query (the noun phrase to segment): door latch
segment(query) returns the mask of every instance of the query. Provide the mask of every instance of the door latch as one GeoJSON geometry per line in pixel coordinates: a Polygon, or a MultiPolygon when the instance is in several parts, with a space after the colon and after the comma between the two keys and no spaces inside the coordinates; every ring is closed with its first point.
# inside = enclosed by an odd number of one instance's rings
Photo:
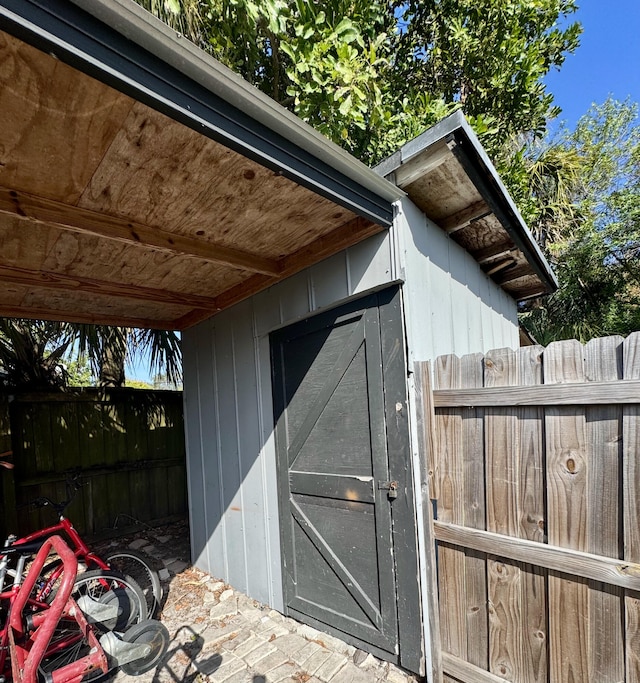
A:
{"type": "Polygon", "coordinates": [[[398,495],[398,481],[389,481],[385,482],[378,482],[378,490],[387,490],[387,497],[390,499],[396,499],[398,495]]]}

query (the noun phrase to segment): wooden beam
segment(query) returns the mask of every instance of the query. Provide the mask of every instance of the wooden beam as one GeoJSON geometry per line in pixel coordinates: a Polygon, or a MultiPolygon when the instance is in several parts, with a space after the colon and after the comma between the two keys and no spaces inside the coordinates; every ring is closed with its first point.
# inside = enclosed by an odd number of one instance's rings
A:
{"type": "Polygon", "coordinates": [[[475,550],[493,556],[533,565],[573,576],[577,576],[636,591],[640,590],[640,564],[547,544],[448,523],[436,521],[434,525],[435,537],[437,541],[475,550]]]}
{"type": "Polygon", "coordinates": [[[461,659],[449,653],[442,651],[442,659],[444,672],[448,675],[463,683],[510,683],[507,679],[500,677],[461,659]]]}
{"type": "Polygon", "coordinates": [[[640,380],[622,380],[613,382],[580,382],[568,384],[558,384],[470,389],[435,390],[433,394],[435,408],[496,407],[537,406],[550,405],[554,406],[640,404],[640,380]]]}
{"type": "Polygon", "coordinates": [[[497,273],[505,271],[508,269],[512,269],[516,267],[516,261],[514,257],[508,257],[500,261],[492,264],[484,272],[486,275],[491,276],[495,275],[497,273]]]}
{"type": "Polygon", "coordinates": [[[448,160],[453,158],[449,145],[443,140],[418,154],[404,163],[394,171],[395,178],[395,182],[399,187],[404,189],[413,182],[423,177],[448,160]]]}
{"type": "Polygon", "coordinates": [[[472,222],[485,217],[491,214],[491,209],[482,199],[457,212],[439,220],[438,225],[449,234],[451,234],[466,227],[472,222]]]}
{"type": "Polygon", "coordinates": [[[92,324],[165,330],[179,330],[174,320],[161,320],[99,314],[77,314],[70,311],[61,311],[48,308],[42,308],[30,306],[7,306],[0,304],[0,317],[66,322],[92,324]]]}
{"type": "MultiPolygon", "coordinates": [[[[223,310],[330,256],[386,229],[364,218],[358,217],[316,240],[293,254],[278,261],[279,275],[271,277],[259,274],[253,275],[243,282],[233,287],[215,298],[216,305],[219,310],[223,310]]],[[[211,316],[211,312],[201,311],[192,312],[175,322],[181,330],[186,329],[211,316]]]]}
{"type": "Polygon", "coordinates": [[[214,313],[218,310],[215,298],[126,284],[43,271],[38,271],[21,268],[0,265],[0,282],[16,284],[34,288],[79,292],[110,297],[114,297],[188,307],[206,309],[214,313]]]}
{"type": "Polygon", "coordinates": [[[193,257],[250,272],[277,275],[279,271],[276,261],[239,250],[170,232],[117,217],[85,209],[5,188],[0,187],[0,214],[8,215],[18,219],[55,226],[60,229],[94,235],[140,247],[150,248],[193,257]]]}
{"type": "Polygon", "coordinates": [[[499,275],[493,277],[493,279],[500,287],[520,278],[531,276],[535,274],[529,263],[522,263],[521,265],[512,268],[499,275]]]}
{"type": "Polygon", "coordinates": [[[474,251],[470,252],[472,256],[479,264],[483,264],[493,259],[505,256],[510,254],[517,249],[511,240],[497,243],[497,244],[474,251]]]}

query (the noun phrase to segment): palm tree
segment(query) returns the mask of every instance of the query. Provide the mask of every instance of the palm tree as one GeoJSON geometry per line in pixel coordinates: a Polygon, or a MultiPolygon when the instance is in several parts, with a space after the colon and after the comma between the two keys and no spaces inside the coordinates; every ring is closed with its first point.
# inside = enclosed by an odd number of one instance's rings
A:
{"type": "Polygon", "coordinates": [[[179,384],[182,376],[182,361],[179,335],[171,331],[125,328],[30,320],[0,318],[0,386],[28,389],[58,388],[66,386],[68,377],[64,361],[66,353],[72,349],[88,358],[99,381],[100,386],[111,387],[123,386],[125,378],[124,369],[127,360],[143,356],[149,356],[152,372],[165,374],[170,383],[179,384]]]}

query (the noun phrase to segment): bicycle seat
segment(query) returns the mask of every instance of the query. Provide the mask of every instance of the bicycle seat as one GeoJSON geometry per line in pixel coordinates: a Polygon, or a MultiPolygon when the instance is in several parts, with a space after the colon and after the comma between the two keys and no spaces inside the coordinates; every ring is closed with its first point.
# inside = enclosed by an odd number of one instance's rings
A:
{"type": "Polygon", "coordinates": [[[44,542],[44,538],[40,540],[24,543],[17,543],[1,548],[0,549],[0,556],[12,554],[21,555],[32,555],[38,552],[44,542]]]}

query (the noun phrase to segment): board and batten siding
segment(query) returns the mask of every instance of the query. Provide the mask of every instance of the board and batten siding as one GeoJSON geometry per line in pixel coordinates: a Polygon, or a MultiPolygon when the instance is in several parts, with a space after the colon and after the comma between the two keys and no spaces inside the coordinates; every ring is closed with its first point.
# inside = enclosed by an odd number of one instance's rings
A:
{"type": "Polygon", "coordinates": [[[379,289],[397,280],[396,234],[393,230],[372,238],[310,268],[183,333],[185,419],[192,555],[196,565],[256,599],[278,609],[283,609],[277,482],[271,383],[269,332],[371,290],[379,289]]]}
{"type": "Polygon", "coordinates": [[[272,401],[269,332],[395,282],[402,282],[410,363],[448,353],[464,354],[501,346],[518,346],[516,304],[485,276],[472,258],[428,220],[407,198],[398,205],[393,227],[300,273],[183,333],[185,419],[192,553],[195,565],[260,601],[282,611],[283,605],[275,446],[272,401]]]}
{"type": "Polygon", "coordinates": [[[471,255],[434,224],[409,199],[398,203],[394,222],[398,229],[399,245],[405,276],[403,289],[410,368],[414,361],[433,360],[440,355],[453,353],[459,356],[504,347],[519,348],[517,309],[515,301],[485,274],[471,255]]]}

